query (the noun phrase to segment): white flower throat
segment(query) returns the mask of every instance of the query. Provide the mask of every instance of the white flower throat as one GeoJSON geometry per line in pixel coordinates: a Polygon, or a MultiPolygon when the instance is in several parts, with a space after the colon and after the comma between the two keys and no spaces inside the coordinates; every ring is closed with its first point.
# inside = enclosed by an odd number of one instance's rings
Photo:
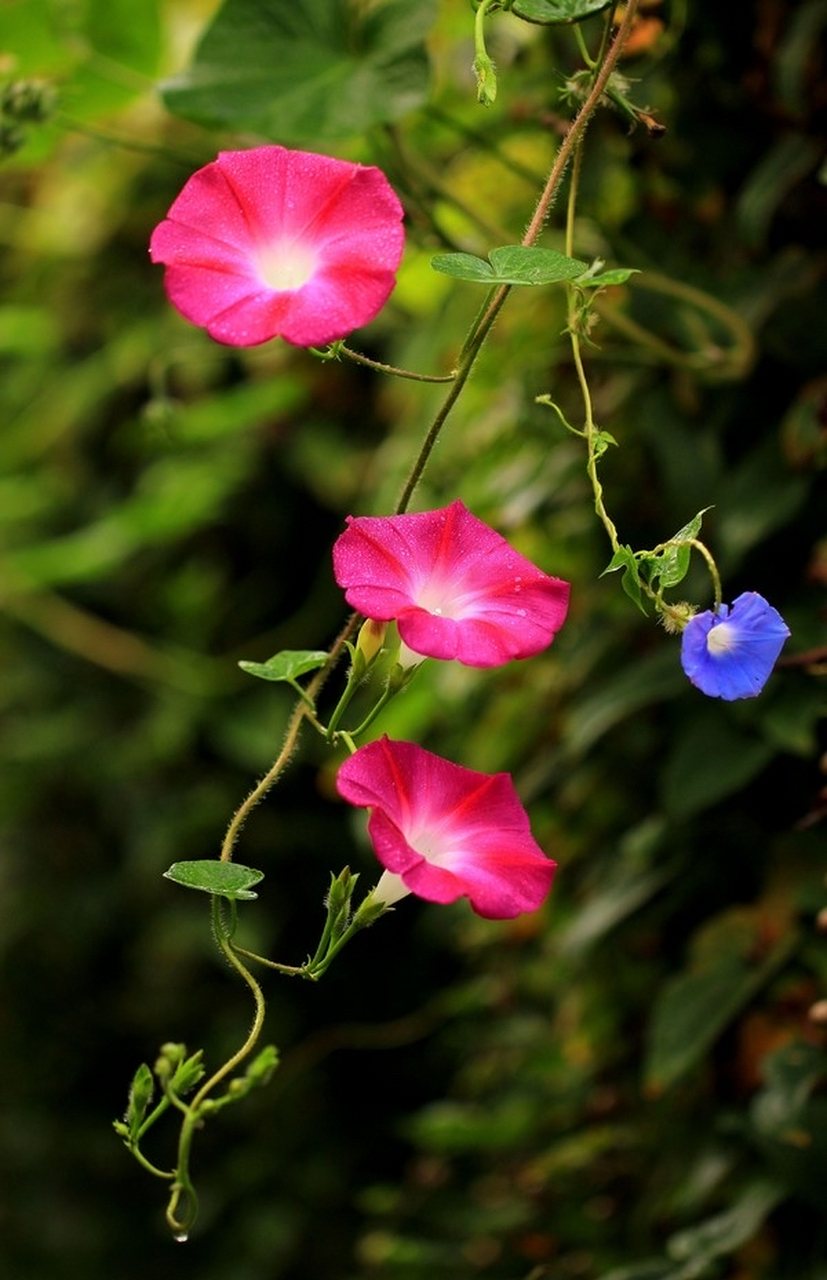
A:
{"type": "Polygon", "coordinates": [[[294,291],[304,286],[312,277],[316,270],[317,260],[315,253],[305,246],[289,243],[267,247],[258,257],[258,269],[263,282],[270,288],[277,291],[294,291]]]}

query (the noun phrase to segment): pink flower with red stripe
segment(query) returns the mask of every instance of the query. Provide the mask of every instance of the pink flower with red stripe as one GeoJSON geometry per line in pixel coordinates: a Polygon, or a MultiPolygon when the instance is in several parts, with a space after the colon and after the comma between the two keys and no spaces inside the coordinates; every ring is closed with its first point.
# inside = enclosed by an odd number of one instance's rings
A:
{"type": "Polygon", "coordinates": [[[234,346],[253,346],[278,336],[299,347],[320,346],[341,338],[373,319],[390,296],[404,247],[403,208],[387,180],[378,168],[276,146],[264,146],[244,151],[225,151],[187,181],[165,218],[153,231],[150,244],[152,261],[166,264],[165,285],[172,304],[189,320],[202,327],[217,341],[234,346]]]}
{"type": "Polygon", "coordinates": [[[476,914],[490,919],[509,919],[539,909],[548,894],[556,867],[532,837],[527,816],[508,773],[489,775],[458,766],[412,743],[383,739],[361,747],[341,765],[337,779],[338,792],[350,803],[371,810],[367,829],[378,859],[385,869],[372,899],[390,905],[409,892],[433,903],[452,903],[465,895],[476,914]]]}
{"type": "Polygon", "coordinates": [[[566,618],[570,584],[546,574],[511,547],[501,535],[470,513],[459,499],[441,510],[388,517],[348,517],[346,529],[333,548],[334,574],[350,605],[369,618],[381,621],[396,620],[401,639],[415,654],[442,659],[455,659],[469,666],[485,668],[536,655],[548,646],[566,618]]]}

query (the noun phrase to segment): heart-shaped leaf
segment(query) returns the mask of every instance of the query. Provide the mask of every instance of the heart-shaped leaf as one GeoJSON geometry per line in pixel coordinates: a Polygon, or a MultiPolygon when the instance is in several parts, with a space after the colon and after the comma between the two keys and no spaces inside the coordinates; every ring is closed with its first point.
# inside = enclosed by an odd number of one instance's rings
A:
{"type": "Polygon", "coordinates": [[[511,10],[517,16],[528,22],[546,25],[580,22],[609,7],[613,0],[515,0],[511,10]]]}
{"type": "Polygon", "coordinates": [[[388,0],[377,6],[346,0],[225,0],[201,39],[190,67],[160,87],[165,103],[173,113],[208,126],[251,131],[280,143],[319,146],[395,120],[422,104],[428,90],[429,66],[424,40],[434,20],[435,7],[431,0],[388,0]]]}
{"type": "Polygon", "coordinates": [[[658,559],[650,562],[650,572],[653,580],[658,577],[663,588],[675,586],[681,582],[688,571],[691,554],[691,546],[686,545],[687,540],[697,538],[705,512],[711,508],[704,508],[676,533],[660,554],[658,559]]]}
{"type": "Polygon", "coordinates": [[[568,257],[554,250],[532,246],[512,245],[490,250],[489,261],[465,253],[437,254],[431,261],[432,267],[439,272],[453,277],[491,286],[543,285],[575,279],[588,270],[588,264],[568,257]]]}
{"type": "Polygon", "coordinates": [[[262,880],[264,873],[256,869],[233,863],[210,859],[176,862],[164,873],[164,877],[179,885],[236,900],[252,900],[259,896],[250,889],[262,880]]]}
{"type": "Polygon", "coordinates": [[[263,663],[241,660],[238,664],[240,668],[250,675],[272,682],[292,682],[299,676],[320,668],[328,658],[328,653],[323,651],[284,650],[263,663]]]}

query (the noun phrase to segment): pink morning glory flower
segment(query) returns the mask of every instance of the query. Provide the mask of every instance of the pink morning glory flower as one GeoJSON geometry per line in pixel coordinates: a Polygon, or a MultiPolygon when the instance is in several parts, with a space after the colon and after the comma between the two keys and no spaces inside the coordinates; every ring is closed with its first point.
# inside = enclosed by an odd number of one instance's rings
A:
{"type": "Polygon", "coordinates": [[[410,892],[430,902],[446,904],[467,895],[474,912],[488,919],[508,919],[540,908],[550,889],[556,864],[544,854],[531,835],[529,821],[508,774],[485,775],[454,764],[412,743],[383,738],[358,749],[340,768],[336,784],[341,795],[352,804],[370,809],[368,831],[379,861],[386,869],[372,897],[388,905],[410,892]]]}
{"type": "Polygon", "coordinates": [[[402,205],[379,169],[273,145],[220,153],[216,161],[197,171],[186,183],[164,219],[155,229],[150,240],[151,261],[166,264],[165,285],[170,301],[189,320],[202,327],[217,341],[234,346],[253,346],[278,336],[300,347],[323,345],[341,338],[373,319],[391,294],[403,248],[402,205]]]}
{"type": "Polygon", "coordinates": [[[717,612],[709,610],[693,616],[682,633],[681,665],[690,681],[705,694],[729,701],[755,696],[763,689],[790,631],[780,614],[757,592],[746,592],[737,597],[731,607],[722,604],[717,612]]]}
{"type": "Polygon", "coordinates": [[[334,573],[350,605],[367,617],[382,621],[396,620],[401,640],[417,655],[456,660],[473,667],[488,667],[535,655],[547,647],[564,622],[568,607],[569,583],[547,575],[512,548],[502,536],[471,514],[460,500],[436,511],[388,517],[348,517],[346,530],[336,541],[333,551],[334,573]]]}

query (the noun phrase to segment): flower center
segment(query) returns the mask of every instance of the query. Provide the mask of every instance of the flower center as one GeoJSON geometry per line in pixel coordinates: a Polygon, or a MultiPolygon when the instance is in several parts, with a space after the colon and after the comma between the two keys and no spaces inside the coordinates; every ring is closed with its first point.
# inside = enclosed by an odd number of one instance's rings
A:
{"type": "Polygon", "coordinates": [[[316,256],[313,251],[303,246],[293,243],[268,246],[258,257],[258,270],[261,278],[268,287],[276,291],[292,291],[300,289],[312,278],[317,266],[316,256]]]}
{"type": "Polygon", "coordinates": [[[707,636],[707,650],[713,656],[717,657],[727,654],[737,645],[738,637],[737,629],[727,622],[721,622],[711,628],[707,636]]]}
{"type": "Polygon", "coordinates": [[[416,593],[416,603],[423,609],[436,616],[442,616],[456,619],[458,611],[455,594],[449,585],[440,580],[429,580],[416,593]]]}

